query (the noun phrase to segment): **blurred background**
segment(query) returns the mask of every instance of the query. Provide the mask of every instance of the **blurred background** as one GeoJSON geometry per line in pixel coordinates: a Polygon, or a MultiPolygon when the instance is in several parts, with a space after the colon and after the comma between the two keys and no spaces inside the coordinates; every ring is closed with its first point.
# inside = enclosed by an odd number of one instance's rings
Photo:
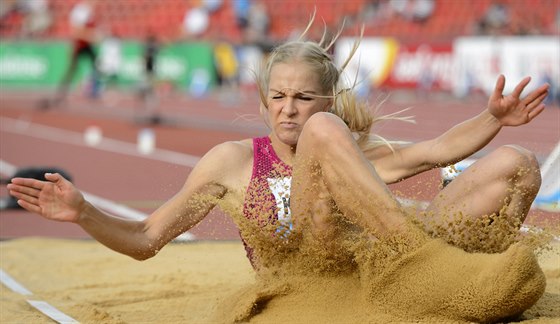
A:
{"type": "Polygon", "coordinates": [[[103,89],[113,86],[126,90],[146,86],[145,57],[150,46],[155,62],[154,71],[156,86],[160,91],[186,91],[195,97],[223,87],[253,88],[254,82],[252,70],[275,44],[299,37],[315,10],[316,22],[306,37],[317,41],[325,33],[331,37],[344,25],[343,33],[333,49],[336,58],[345,57],[350,39],[358,35],[361,27],[365,27],[361,50],[348,72],[352,74],[359,73],[363,93],[376,89],[418,89],[422,91],[447,91],[459,97],[491,90],[497,74],[504,73],[513,84],[527,74],[540,81],[551,83],[554,90],[549,100],[557,102],[560,84],[558,39],[560,26],[560,2],[556,0],[353,0],[344,1],[323,0],[10,0],[0,0],[0,85],[5,89],[21,87],[43,89],[57,86],[63,78],[72,55],[72,41],[81,38],[91,42],[96,54],[97,79],[87,79],[91,72],[91,65],[83,61],[71,82],[93,87],[91,96],[100,96],[103,89]]]}
{"type": "MultiPolygon", "coordinates": [[[[72,174],[78,186],[120,206],[149,213],[177,190],[198,158],[219,142],[267,134],[266,127],[258,115],[258,101],[254,73],[273,46],[299,37],[315,11],[315,23],[306,35],[306,39],[319,40],[324,34],[329,40],[344,26],[331,51],[337,61],[344,60],[361,28],[365,30],[360,48],[344,73],[358,95],[374,102],[386,99],[382,108],[388,113],[411,107],[418,125],[382,125],[373,130],[390,139],[416,141],[436,136],[458,122],[473,116],[483,108],[499,74],[507,76],[506,93],[525,76],[532,76],[530,90],[546,82],[551,85],[546,111],[529,126],[504,130],[487,149],[510,143],[520,144],[535,152],[543,168],[543,188],[535,207],[558,219],[560,192],[560,113],[560,0],[146,0],[0,0],[0,172],[5,178],[27,166],[57,166],[72,174]]],[[[437,190],[441,176],[434,172],[431,182],[409,183],[395,189],[408,198],[420,200],[430,199],[437,190]]],[[[27,235],[22,226],[5,210],[0,220],[0,237],[27,235]]]]}

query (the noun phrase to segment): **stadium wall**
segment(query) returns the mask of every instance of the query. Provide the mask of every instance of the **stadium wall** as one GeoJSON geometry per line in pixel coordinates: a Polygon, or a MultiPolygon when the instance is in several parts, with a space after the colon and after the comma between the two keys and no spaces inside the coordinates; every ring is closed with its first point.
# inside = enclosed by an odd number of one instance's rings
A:
{"type": "MultiPolygon", "coordinates": [[[[440,90],[452,92],[459,97],[465,96],[473,91],[490,92],[499,73],[507,75],[506,91],[512,91],[510,87],[527,75],[537,79],[525,90],[530,91],[532,87],[547,82],[552,85],[552,92],[558,94],[560,90],[560,40],[556,37],[463,37],[447,44],[413,43],[402,43],[393,38],[363,38],[360,47],[346,69],[346,79],[350,82],[357,81],[359,90],[367,91],[372,88],[384,87],[391,88],[417,88],[425,90],[440,90]]],[[[52,87],[60,81],[65,71],[70,51],[69,44],[62,42],[5,42],[0,43],[0,86],[4,88],[19,87],[52,87]]],[[[211,88],[217,84],[216,69],[212,43],[179,43],[163,47],[157,62],[158,79],[171,82],[179,88],[188,88],[202,85],[211,88]]],[[[119,85],[130,86],[142,81],[142,44],[125,40],[122,44],[123,57],[117,75],[119,85]]],[[[336,44],[334,56],[340,63],[346,58],[355,39],[342,37],[336,44]]],[[[258,62],[247,62],[246,55],[239,58],[239,74],[242,82],[253,82],[252,78],[242,77],[248,66],[259,66],[258,62]]],[[[83,81],[91,68],[83,63],[75,82],[83,81]]],[[[256,60],[262,59],[262,54],[249,56],[256,60]]],[[[237,53],[249,52],[238,47],[237,53]]]]}
{"type": "MultiPolygon", "coordinates": [[[[0,44],[0,86],[4,88],[41,87],[54,87],[61,81],[66,71],[70,58],[70,44],[63,42],[15,42],[5,41],[0,44]]],[[[206,43],[179,43],[162,48],[157,60],[157,76],[159,80],[168,81],[181,88],[191,86],[194,80],[200,83],[200,78],[204,78],[207,86],[212,87],[216,82],[214,67],[212,46],[206,43]]],[[[115,75],[117,84],[124,86],[131,86],[136,85],[143,81],[144,75],[143,59],[142,55],[143,47],[142,43],[131,41],[124,41],[121,45],[121,52],[119,68],[115,75]]],[[[91,74],[91,66],[86,62],[80,62],[77,74],[73,81],[75,85],[86,81],[86,77],[91,74]]]]}
{"type": "MultiPolygon", "coordinates": [[[[544,82],[550,83],[558,93],[560,82],[560,39],[556,37],[461,37],[448,44],[412,43],[403,44],[392,38],[366,38],[361,41],[360,47],[348,66],[346,76],[349,81],[357,80],[375,87],[402,88],[419,88],[429,90],[441,90],[453,92],[460,97],[468,94],[473,91],[480,91],[489,94],[493,89],[497,76],[501,73],[507,76],[506,92],[513,91],[512,87],[525,76],[531,76],[539,81],[531,84],[525,91],[529,91],[544,82]]],[[[340,63],[344,61],[352,47],[355,38],[342,38],[336,45],[335,58],[340,63]]]]}

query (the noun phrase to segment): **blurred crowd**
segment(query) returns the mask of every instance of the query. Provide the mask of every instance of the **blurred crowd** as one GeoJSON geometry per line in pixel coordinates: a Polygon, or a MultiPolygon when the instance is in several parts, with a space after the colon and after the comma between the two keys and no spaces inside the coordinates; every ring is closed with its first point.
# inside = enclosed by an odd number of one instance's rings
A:
{"type": "Polygon", "coordinates": [[[49,0],[0,0],[0,28],[9,28],[14,29],[9,25],[17,21],[20,23],[20,30],[13,32],[13,35],[24,38],[37,37],[43,36],[48,29],[53,25],[53,13],[49,4],[49,0]],[[13,21],[9,21],[11,17],[13,21]]]}
{"type": "MultiPolygon", "coordinates": [[[[289,37],[292,30],[300,28],[315,9],[328,28],[336,28],[344,18],[352,25],[366,25],[366,36],[394,36],[405,39],[409,34],[416,37],[419,32],[425,40],[471,35],[512,35],[559,34],[560,24],[560,3],[556,0],[481,0],[465,1],[443,0],[350,0],[346,1],[272,0],[95,0],[102,13],[104,24],[117,26],[125,38],[144,38],[147,29],[155,29],[158,35],[173,38],[181,37],[202,39],[226,37],[231,42],[258,43],[265,47],[272,42],[282,41],[289,37]],[[439,28],[438,21],[448,24],[450,28],[439,28]],[[418,24],[421,28],[406,28],[409,23],[418,24]]],[[[79,0],[0,0],[0,35],[4,38],[30,37],[41,38],[62,38],[69,35],[69,23],[66,17],[71,13],[69,8],[78,5],[79,0]]]]}
{"type": "MultiPolygon", "coordinates": [[[[75,60],[85,58],[91,61],[96,79],[92,83],[110,85],[118,72],[122,40],[135,40],[144,43],[143,66],[145,75],[140,86],[141,97],[149,101],[156,79],[154,74],[159,48],[170,44],[194,41],[205,41],[213,44],[218,83],[229,89],[234,89],[252,77],[240,69],[244,61],[266,54],[276,44],[301,33],[314,10],[325,23],[325,29],[319,28],[308,33],[310,37],[321,37],[326,30],[328,35],[334,34],[344,21],[348,33],[354,35],[361,26],[365,26],[365,36],[392,36],[401,40],[450,41],[450,37],[474,35],[560,35],[560,3],[556,0],[474,0],[470,1],[444,0],[350,0],[346,1],[274,0],[44,0],[0,0],[0,36],[4,39],[38,39],[42,40],[61,39],[71,40],[73,45],[70,67],[60,88],[59,97],[64,98],[67,86],[75,71],[75,60]],[[467,22],[441,28],[468,16],[467,22]]],[[[97,93],[94,85],[91,96],[95,97],[97,93]]]]}

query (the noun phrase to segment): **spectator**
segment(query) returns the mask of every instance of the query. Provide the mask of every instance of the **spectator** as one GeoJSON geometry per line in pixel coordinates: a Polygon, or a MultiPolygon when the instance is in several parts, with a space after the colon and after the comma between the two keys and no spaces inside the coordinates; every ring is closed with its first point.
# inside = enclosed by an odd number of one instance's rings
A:
{"type": "Polygon", "coordinates": [[[161,122],[159,115],[156,113],[157,103],[157,99],[155,90],[157,79],[157,59],[161,46],[155,33],[153,32],[149,32],[145,40],[143,54],[144,74],[140,84],[139,95],[141,101],[144,109],[146,110],[148,123],[155,124],[161,122]]]}
{"type": "Polygon", "coordinates": [[[407,16],[408,6],[409,8],[409,1],[411,0],[389,0],[389,4],[393,12],[397,15],[405,17],[407,16]]]}
{"type": "Polygon", "coordinates": [[[270,41],[268,35],[270,27],[270,19],[266,5],[261,1],[252,1],[249,9],[247,25],[243,32],[245,43],[259,46],[264,52],[271,52],[273,45],[270,41]]]}
{"type": "Polygon", "coordinates": [[[70,58],[69,66],[53,100],[41,102],[42,108],[49,108],[54,105],[62,103],[66,99],[70,84],[76,74],[79,60],[83,58],[87,59],[90,63],[92,69],[91,78],[91,85],[88,91],[88,97],[95,100],[99,94],[99,74],[96,63],[96,53],[94,49],[94,43],[98,36],[94,12],[95,8],[96,0],[82,0],[75,5],[70,13],[69,20],[72,37],[72,52],[70,58]]]}
{"type": "Polygon", "coordinates": [[[484,14],[479,22],[479,31],[483,34],[498,35],[503,33],[510,23],[510,16],[509,7],[504,3],[500,1],[494,1],[488,8],[484,14]]]}
{"type": "Polygon", "coordinates": [[[236,19],[237,27],[243,31],[248,25],[249,17],[249,12],[251,5],[251,0],[235,0],[237,1],[233,1],[234,10],[236,19]]]}
{"type": "Polygon", "coordinates": [[[435,2],[432,0],[390,0],[389,4],[393,11],[393,12],[409,21],[422,22],[426,21],[433,13],[435,5],[435,2]]]}
{"type": "Polygon", "coordinates": [[[433,13],[435,8],[435,4],[433,0],[415,0],[412,4],[412,20],[416,22],[422,23],[429,19],[433,13]]]}
{"type": "Polygon", "coordinates": [[[99,58],[97,63],[97,67],[103,80],[103,84],[104,92],[117,84],[119,71],[122,64],[122,42],[117,32],[112,28],[108,28],[99,47],[99,58]]]}
{"type": "Polygon", "coordinates": [[[22,10],[25,16],[22,28],[22,37],[33,37],[40,36],[45,33],[52,24],[53,20],[51,10],[50,12],[49,4],[48,0],[24,0],[21,2],[22,10]]]}
{"type": "Polygon", "coordinates": [[[223,3],[223,0],[201,0],[202,4],[202,5],[209,13],[213,13],[221,8],[223,3]]]}
{"type": "Polygon", "coordinates": [[[555,18],[551,24],[551,33],[554,35],[560,35],[560,5],[556,11],[555,18]]]}
{"type": "Polygon", "coordinates": [[[217,41],[214,45],[214,59],[219,83],[223,90],[227,90],[224,93],[229,96],[236,94],[236,90],[239,82],[239,75],[238,73],[239,65],[237,57],[236,50],[233,45],[226,41],[217,41]]]}
{"type": "Polygon", "coordinates": [[[206,8],[202,6],[197,7],[189,8],[185,13],[182,23],[182,31],[183,37],[190,38],[200,38],[207,30],[209,26],[209,17],[208,12],[206,8]]]}
{"type": "Polygon", "coordinates": [[[18,0],[0,0],[0,22],[9,16],[9,15],[18,10],[18,0]]]}

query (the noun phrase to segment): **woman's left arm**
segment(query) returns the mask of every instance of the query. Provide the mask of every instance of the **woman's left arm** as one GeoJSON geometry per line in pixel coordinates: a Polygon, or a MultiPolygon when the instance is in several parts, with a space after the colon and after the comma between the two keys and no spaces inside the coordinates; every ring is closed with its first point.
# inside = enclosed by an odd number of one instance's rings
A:
{"type": "Polygon", "coordinates": [[[543,111],[545,106],[542,102],[547,97],[549,85],[545,83],[521,99],[521,94],[530,81],[529,77],[524,78],[509,96],[503,96],[505,81],[504,75],[500,75],[496,83],[495,89],[489,99],[487,108],[478,115],[455,126],[436,138],[397,149],[394,154],[388,154],[378,159],[371,159],[381,178],[388,183],[395,182],[434,168],[446,166],[461,160],[480,150],[492,140],[504,126],[518,126],[528,123],[543,111]]]}

